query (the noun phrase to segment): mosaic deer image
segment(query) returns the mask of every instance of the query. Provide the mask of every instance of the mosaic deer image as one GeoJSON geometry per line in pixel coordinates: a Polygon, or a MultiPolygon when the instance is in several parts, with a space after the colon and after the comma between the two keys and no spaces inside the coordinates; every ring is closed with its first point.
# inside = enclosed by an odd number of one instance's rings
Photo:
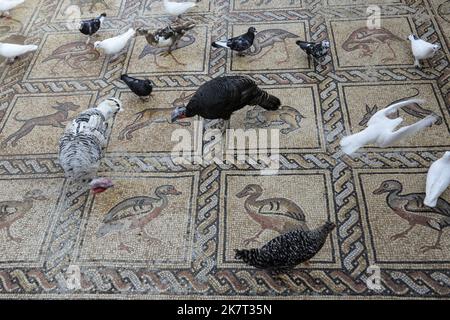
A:
{"type": "Polygon", "coordinates": [[[15,132],[7,137],[0,145],[5,148],[10,141],[12,147],[17,146],[18,141],[26,136],[31,133],[34,128],[39,127],[50,127],[65,128],[66,123],[69,119],[69,111],[76,111],[81,107],[71,102],[66,102],[62,103],[58,102],[55,106],[52,106],[53,109],[58,110],[54,113],[49,115],[39,116],[34,118],[26,119],[20,119],[17,117],[19,113],[18,111],[14,116],[14,120],[18,122],[23,122],[23,125],[15,132]]]}
{"type": "MultiPolygon", "coordinates": [[[[419,119],[422,119],[431,114],[435,114],[433,111],[423,108],[419,105],[415,103],[399,108],[408,114],[419,119]]],[[[371,117],[379,110],[378,105],[374,105],[371,109],[366,103],[366,112],[363,117],[359,124],[361,126],[366,126],[371,117]]],[[[410,99],[418,96],[420,91],[416,88],[412,88],[417,92],[415,94],[409,97],[403,98],[395,101],[388,105],[397,103],[401,101],[410,99]]],[[[396,112],[388,116],[388,118],[394,119],[399,117],[399,111],[397,110],[396,112]]],[[[441,116],[436,115],[437,119],[435,123],[437,125],[441,125],[443,121],[441,116]]]]}
{"type": "MultiPolygon", "coordinates": [[[[132,140],[134,132],[150,126],[153,124],[171,123],[170,116],[167,108],[155,108],[151,107],[143,110],[135,114],[134,115],[134,120],[130,123],[122,130],[120,132],[118,138],[120,140],[132,140]]],[[[193,95],[194,93],[187,95],[183,92],[180,97],[177,98],[171,103],[174,108],[181,105],[181,106],[185,105],[193,95]]],[[[184,126],[190,126],[190,122],[182,122],[177,122],[177,125],[184,126]]]]}
{"type": "Polygon", "coordinates": [[[284,134],[288,134],[292,132],[300,129],[302,120],[305,118],[299,111],[292,107],[288,106],[282,106],[275,112],[266,110],[259,107],[255,107],[247,112],[246,117],[245,128],[247,129],[256,127],[261,128],[266,128],[274,126],[287,126],[279,131],[284,134]]]}
{"type": "Polygon", "coordinates": [[[395,41],[401,42],[405,41],[388,30],[384,28],[376,29],[370,29],[367,27],[362,27],[352,32],[343,44],[342,47],[345,51],[350,52],[358,50],[362,51],[359,58],[368,56],[371,57],[379,49],[381,45],[385,44],[389,48],[392,53],[392,56],[387,58],[383,58],[382,63],[394,60],[397,58],[395,50],[392,48],[391,43],[395,41]]]}
{"type": "Polygon", "coordinates": [[[251,62],[257,61],[269,53],[274,47],[276,43],[283,43],[285,51],[286,58],[283,60],[277,62],[282,63],[288,61],[290,57],[289,52],[286,41],[292,38],[298,38],[300,37],[288,31],[280,29],[269,29],[258,32],[255,36],[253,45],[247,50],[245,54],[249,56],[256,56],[262,52],[264,48],[270,47],[265,53],[250,61],[251,62]]]}

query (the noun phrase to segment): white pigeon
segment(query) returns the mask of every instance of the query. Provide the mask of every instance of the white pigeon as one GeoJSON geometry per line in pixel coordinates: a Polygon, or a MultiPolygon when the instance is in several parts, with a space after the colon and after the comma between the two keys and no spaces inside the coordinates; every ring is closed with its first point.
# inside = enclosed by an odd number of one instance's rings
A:
{"type": "Polygon", "coordinates": [[[165,0],[164,1],[164,6],[166,13],[175,16],[179,16],[184,13],[188,11],[190,9],[196,6],[196,2],[176,2],[165,0]]]}
{"type": "Polygon", "coordinates": [[[101,48],[106,54],[111,55],[116,54],[123,50],[127,44],[130,39],[135,35],[135,31],[132,27],[128,31],[122,34],[115,37],[109,38],[102,41],[97,41],[93,44],[95,49],[101,48]]]}
{"type": "Polygon", "coordinates": [[[429,43],[419,38],[415,35],[411,35],[407,38],[411,41],[412,52],[414,56],[415,60],[414,66],[418,68],[420,68],[421,67],[420,60],[427,59],[433,57],[435,53],[439,50],[440,46],[438,45],[429,43]]]}
{"type": "Polygon", "coordinates": [[[0,17],[3,17],[5,13],[9,18],[10,16],[9,10],[10,10],[23,3],[24,3],[25,0],[0,0],[0,10],[1,14],[0,17]]]}
{"type": "Polygon", "coordinates": [[[411,125],[395,130],[403,120],[401,117],[393,119],[388,118],[388,116],[396,112],[400,108],[415,103],[419,104],[425,102],[424,100],[416,99],[408,99],[410,100],[401,101],[376,112],[370,119],[367,124],[367,128],[360,132],[343,138],[340,143],[342,149],[346,154],[350,155],[357,151],[360,148],[368,144],[374,144],[380,147],[386,147],[414,134],[427,127],[432,125],[438,118],[434,115],[430,115],[419,121],[411,125]]]}
{"type": "Polygon", "coordinates": [[[0,41],[0,56],[2,56],[11,62],[13,62],[15,58],[27,53],[30,52],[34,51],[38,49],[38,45],[24,45],[5,43],[1,43],[0,41]]]}
{"type": "Polygon", "coordinates": [[[426,196],[424,202],[425,205],[429,207],[435,207],[440,195],[447,189],[450,184],[450,151],[446,151],[443,157],[433,163],[430,168],[427,175],[426,188],[426,196]]]}

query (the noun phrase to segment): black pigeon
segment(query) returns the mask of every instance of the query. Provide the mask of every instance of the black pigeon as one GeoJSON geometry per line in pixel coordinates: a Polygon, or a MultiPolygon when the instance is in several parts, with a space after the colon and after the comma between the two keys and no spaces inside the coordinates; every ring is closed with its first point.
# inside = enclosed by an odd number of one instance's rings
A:
{"type": "Polygon", "coordinates": [[[255,36],[256,30],[254,27],[250,27],[246,33],[242,35],[226,40],[222,40],[216,41],[212,43],[212,46],[216,48],[228,48],[234,51],[236,51],[240,53],[240,55],[243,55],[242,52],[250,48],[253,44],[253,43],[255,36]]]}
{"type": "Polygon", "coordinates": [[[172,113],[172,122],[180,119],[197,115],[207,119],[218,119],[229,120],[232,113],[248,105],[258,105],[267,110],[277,110],[281,104],[280,100],[276,97],[259,88],[253,80],[247,77],[234,75],[220,77],[209,81],[200,86],[189,102],[186,106],[177,107],[172,113]]]}
{"type": "Polygon", "coordinates": [[[96,33],[100,28],[105,17],[106,17],[106,13],[102,13],[99,17],[93,19],[81,21],[79,29],[81,33],[82,33],[89,36],[87,41],[86,44],[88,44],[90,40],[90,37],[96,33]]]}
{"type": "Polygon", "coordinates": [[[142,100],[147,101],[152,91],[153,87],[151,81],[147,79],[143,80],[134,78],[127,75],[128,74],[124,74],[121,76],[121,80],[125,82],[132,92],[139,96],[142,100]]]}
{"type": "Polygon", "coordinates": [[[276,237],[268,242],[259,249],[251,249],[235,250],[235,259],[239,259],[250,265],[259,269],[265,269],[277,273],[282,273],[294,268],[298,264],[306,262],[316,255],[321,249],[325,243],[330,232],[335,228],[335,223],[327,222],[319,228],[312,230],[308,230],[298,229],[276,237]]]}
{"type": "Polygon", "coordinates": [[[313,56],[315,59],[319,59],[323,57],[328,53],[330,46],[330,45],[329,41],[325,40],[319,43],[309,42],[299,40],[295,42],[299,47],[309,55],[313,56]]]}

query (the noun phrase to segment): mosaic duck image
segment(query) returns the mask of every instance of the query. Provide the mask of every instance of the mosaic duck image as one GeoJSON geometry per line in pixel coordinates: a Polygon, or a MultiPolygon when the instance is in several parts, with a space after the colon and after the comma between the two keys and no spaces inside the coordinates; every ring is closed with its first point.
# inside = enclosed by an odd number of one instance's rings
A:
{"type": "Polygon", "coordinates": [[[296,229],[308,230],[306,219],[304,212],[296,203],[288,199],[279,197],[264,199],[260,200],[263,190],[261,186],[254,184],[248,184],[243,190],[236,194],[236,198],[245,198],[244,207],[250,218],[260,225],[260,230],[253,236],[244,241],[244,245],[248,245],[253,242],[258,241],[259,236],[266,230],[270,230],[278,232],[280,234],[296,229]]]}
{"type": "Polygon", "coordinates": [[[53,60],[57,60],[57,62],[51,69],[52,72],[56,74],[55,69],[62,63],[73,69],[77,70],[81,70],[86,73],[88,72],[82,64],[91,63],[98,60],[101,54],[96,50],[92,44],[87,44],[83,41],[76,41],[61,46],[56,49],[46,58],[42,62],[43,64],[53,60]]]}
{"type": "Polygon", "coordinates": [[[20,119],[17,117],[19,113],[18,111],[13,117],[15,121],[23,123],[22,126],[13,133],[7,137],[4,141],[1,142],[0,146],[5,147],[10,141],[12,147],[16,147],[19,140],[25,137],[29,134],[37,127],[48,127],[65,128],[66,123],[69,119],[69,112],[78,110],[81,107],[71,102],[57,102],[57,104],[51,107],[57,111],[51,114],[27,119],[20,119]]]}
{"type": "MultiPolygon", "coordinates": [[[[119,133],[118,140],[131,140],[133,137],[133,133],[144,128],[149,127],[153,124],[158,124],[171,123],[170,112],[168,113],[171,109],[163,108],[157,108],[151,107],[143,110],[134,114],[134,119],[122,129],[119,133]]],[[[194,93],[188,95],[184,92],[177,98],[171,103],[174,108],[185,105],[193,95],[194,93]]],[[[175,124],[185,127],[190,126],[190,122],[186,121],[179,121],[175,124]]]]}
{"type": "Polygon", "coordinates": [[[403,186],[398,180],[385,180],[377,189],[373,191],[373,194],[380,195],[387,192],[386,200],[387,204],[396,214],[409,223],[409,227],[404,231],[392,236],[390,239],[394,241],[400,238],[404,238],[415,226],[420,225],[427,227],[438,232],[438,237],[433,245],[427,245],[420,247],[423,253],[435,249],[442,250],[440,245],[442,234],[445,228],[450,227],[450,203],[439,197],[436,207],[432,208],[424,205],[425,193],[421,193],[401,194],[403,190],[403,186]]]}
{"type": "Polygon", "coordinates": [[[270,111],[264,109],[259,107],[255,107],[247,112],[246,117],[245,128],[248,129],[256,127],[261,128],[275,127],[286,126],[279,131],[283,134],[288,134],[295,131],[300,129],[302,120],[305,118],[299,111],[292,107],[288,106],[281,106],[276,112],[270,111]]]}
{"type": "Polygon", "coordinates": [[[34,205],[34,201],[39,201],[48,200],[48,198],[44,196],[42,191],[38,189],[30,191],[25,194],[22,201],[0,201],[0,230],[5,230],[6,232],[7,240],[16,242],[20,242],[24,239],[18,237],[14,237],[11,233],[10,227],[17,221],[21,219],[32,209],[34,205]]]}
{"type": "Polygon", "coordinates": [[[169,201],[168,196],[173,195],[179,195],[182,193],[177,191],[175,187],[171,185],[161,185],[155,189],[155,197],[143,196],[132,197],[122,201],[113,207],[104,218],[101,225],[97,231],[97,238],[103,237],[109,234],[118,233],[120,241],[119,248],[128,252],[132,251],[130,246],[124,244],[123,239],[123,234],[132,230],[139,229],[141,234],[146,240],[159,242],[159,240],[150,236],[145,230],[146,225],[159,217],[163,210],[168,207],[169,201]]]}
{"type": "Polygon", "coordinates": [[[397,59],[396,58],[396,51],[392,48],[391,43],[396,41],[399,42],[405,41],[399,37],[395,35],[390,31],[384,28],[375,29],[371,29],[367,27],[363,27],[356,30],[351,33],[343,44],[342,47],[345,51],[350,52],[358,50],[362,51],[359,58],[368,56],[371,57],[379,49],[381,45],[385,44],[389,49],[392,53],[392,57],[384,58],[382,60],[383,63],[397,59]]]}
{"type": "Polygon", "coordinates": [[[274,48],[276,43],[283,43],[285,51],[286,58],[283,60],[277,62],[279,63],[283,63],[289,60],[290,56],[286,41],[291,38],[298,38],[300,37],[288,31],[281,29],[267,29],[256,33],[255,38],[253,44],[245,53],[246,55],[251,56],[256,56],[260,54],[265,48],[270,47],[266,52],[254,59],[249,62],[258,61],[270,52],[274,48]]]}
{"type": "MultiPolygon", "coordinates": [[[[400,108],[401,110],[414,117],[420,119],[422,119],[429,115],[436,113],[428,109],[423,108],[418,103],[414,103],[400,108]]],[[[366,103],[366,112],[363,117],[359,124],[361,126],[366,126],[371,117],[379,110],[377,105],[370,107],[366,103]]],[[[418,96],[420,91],[416,88],[412,88],[417,92],[414,95],[404,98],[395,101],[389,104],[390,105],[397,103],[401,101],[410,99],[418,96]]],[[[394,119],[399,117],[399,110],[398,110],[387,117],[394,119]]],[[[441,125],[443,121],[442,117],[436,115],[437,119],[434,124],[441,125]]]]}

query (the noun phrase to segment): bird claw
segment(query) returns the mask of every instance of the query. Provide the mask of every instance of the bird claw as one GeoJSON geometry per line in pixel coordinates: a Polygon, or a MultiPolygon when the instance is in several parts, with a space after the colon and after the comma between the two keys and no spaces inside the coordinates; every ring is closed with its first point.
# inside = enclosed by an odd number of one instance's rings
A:
{"type": "Polygon", "coordinates": [[[430,246],[423,246],[420,248],[422,251],[422,253],[425,253],[431,250],[442,250],[441,246],[439,245],[434,245],[430,246]]]}

